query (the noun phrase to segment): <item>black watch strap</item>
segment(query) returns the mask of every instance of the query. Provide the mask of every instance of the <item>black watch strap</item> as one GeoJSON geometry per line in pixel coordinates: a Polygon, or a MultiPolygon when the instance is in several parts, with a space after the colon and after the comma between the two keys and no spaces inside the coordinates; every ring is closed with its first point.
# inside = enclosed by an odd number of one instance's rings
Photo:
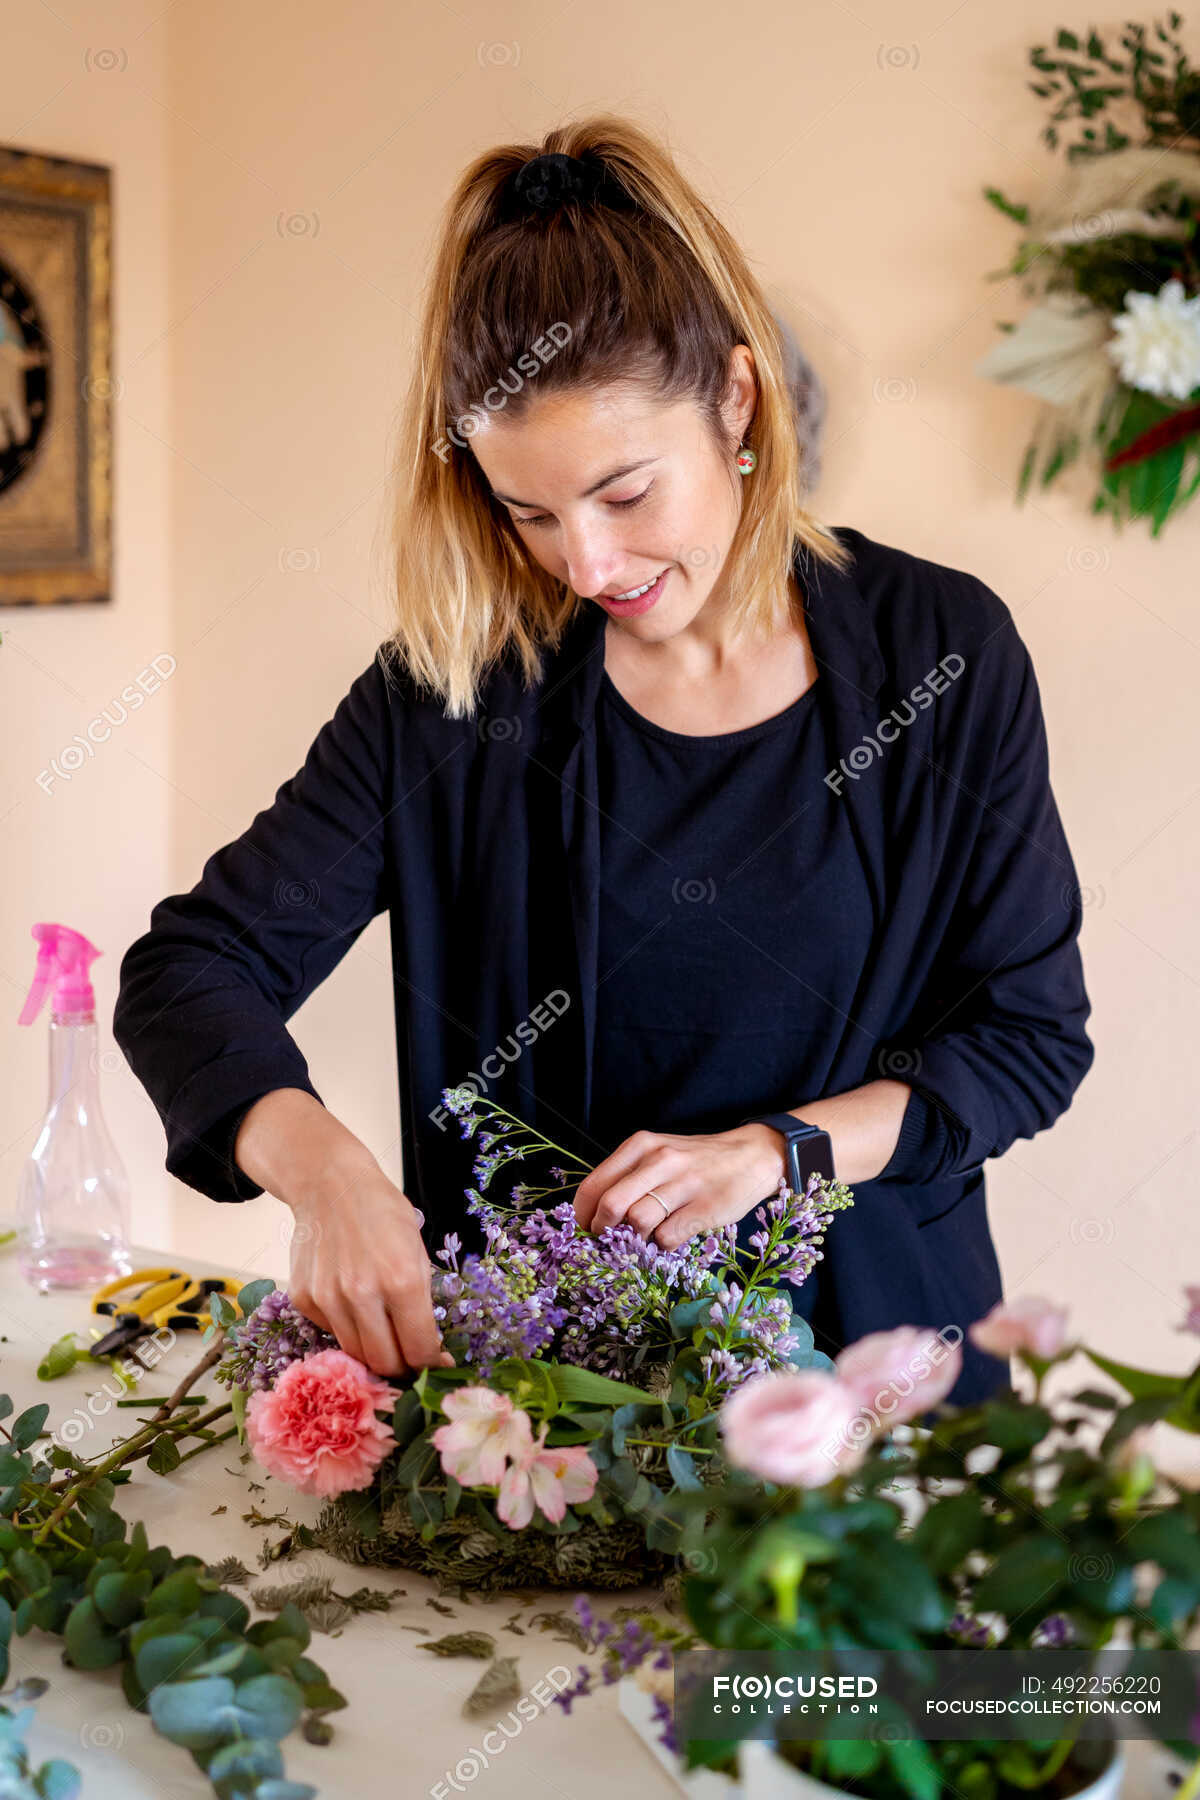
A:
{"type": "Polygon", "coordinates": [[[813,1172],[831,1182],[835,1177],[831,1138],[826,1130],[807,1123],[786,1112],[759,1114],[740,1123],[762,1123],[783,1134],[785,1138],[789,1188],[795,1193],[803,1193],[813,1172]]]}

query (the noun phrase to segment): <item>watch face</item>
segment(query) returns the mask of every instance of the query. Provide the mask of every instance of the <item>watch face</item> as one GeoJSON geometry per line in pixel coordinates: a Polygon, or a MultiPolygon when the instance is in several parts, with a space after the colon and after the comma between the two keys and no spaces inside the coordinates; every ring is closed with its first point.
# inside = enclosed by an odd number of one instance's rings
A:
{"type": "Polygon", "coordinates": [[[796,1192],[803,1192],[811,1175],[815,1173],[825,1180],[835,1179],[831,1141],[827,1132],[820,1131],[806,1136],[790,1139],[789,1146],[792,1188],[796,1192]]]}

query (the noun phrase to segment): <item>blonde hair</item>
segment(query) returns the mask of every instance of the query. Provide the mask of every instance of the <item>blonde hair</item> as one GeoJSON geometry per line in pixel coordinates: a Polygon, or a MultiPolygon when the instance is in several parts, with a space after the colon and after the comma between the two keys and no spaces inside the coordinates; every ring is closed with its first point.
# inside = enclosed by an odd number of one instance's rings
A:
{"type": "Polygon", "coordinates": [[[468,447],[471,431],[487,413],[483,396],[501,391],[504,418],[517,421],[534,398],[558,390],[642,381],[662,403],[692,399],[724,452],[732,450],[721,414],[732,348],[744,342],[754,356],[758,402],[745,441],[758,453],[727,560],[731,618],[737,623],[770,624],[799,543],[820,560],[844,567],[851,554],[802,504],[802,456],[780,329],[741,249],[654,138],[623,118],[603,113],[550,131],[540,146],[503,145],[476,157],[460,178],[444,216],[423,310],[417,361],[399,426],[391,546],[395,627],[387,648],[403,661],[415,683],[443,698],[448,718],[473,715],[484,672],[503,657],[514,656],[530,686],[542,678],[541,650],[555,647],[585,600],[533,560],[468,447]],[[511,178],[530,158],[553,152],[601,164],[622,205],[570,202],[549,215],[513,217],[511,178]],[[566,325],[570,333],[562,344],[547,329],[566,325]]]}

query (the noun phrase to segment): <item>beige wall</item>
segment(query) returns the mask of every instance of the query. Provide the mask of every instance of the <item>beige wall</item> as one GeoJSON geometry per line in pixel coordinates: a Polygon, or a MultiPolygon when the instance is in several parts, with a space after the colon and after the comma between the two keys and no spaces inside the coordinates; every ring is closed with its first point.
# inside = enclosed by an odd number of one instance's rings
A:
{"type": "MultiPolygon", "coordinates": [[[[4,749],[0,793],[7,848],[0,955],[8,1012],[2,1170],[7,1206],[44,1100],[44,1029],[22,1034],[13,1023],[30,971],[32,920],[68,918],[106,947],[96,974],[107,1042],[119,958],[163,893],[191,887],[204,859],[268,804],[387,629],[386,575],[376,546],[391,421],[411,360],[417,302],[436,216],[463,161],[493,141],[535,135],[567,113],[612,106],[659,128],[737,233],[828,384],[830,405],[819,506],[828,519],[980,575],[1006,599],[1032,652],[1047,711],[1054,786],[1088,899],[1083,941],[1097,1063],[1059,1125],[989,1166],[992,1220],[1010,1290],[1065,1296],[1089,1339],[1171,1368],[1185,1366],[1179,1283],[1199,1279],[1195,907],[1200,830],[1193,695],[1200,667],[1199,502],[1158,541],[1093,520],[1081,476],[1016,510],[1010,493],[1034,403],[971,372],[1020,296],[984,277],[1007,262],[1014,230],[980,198],[985,183],[1026,199],[1060,167],[1038,144],[1043,105],[1026,90],[1026,51],[1059,21],[1045,5],[1018,4],[1003,21],[976,6],[770,5],[730,12],[725,4],[496,7],[359,4],[106,10],[84,4],[71,16],[27,8],[0,76],[0,141],[112,162],[116,180],[116,600],[112,607],[1,615],[4,749]],[[165,649],[179,664],[170,682],[66,792],[48,798],[33,779],[51,753],[146,661],[165,649]],[[106,44],[128,51],[124,69],[89,74],[83,52],[106,44]]],[[[386,922],[379,918],[292,1024],[325,1099],[399,1176],[386,922]]],[[[165,1178],[159,1120],[121,1058],[104,1072],[106,1110],[133,1178],[136,1237],[286,1277],[285,1210],[271,1199],[220,1208],[165,1178]]]]}

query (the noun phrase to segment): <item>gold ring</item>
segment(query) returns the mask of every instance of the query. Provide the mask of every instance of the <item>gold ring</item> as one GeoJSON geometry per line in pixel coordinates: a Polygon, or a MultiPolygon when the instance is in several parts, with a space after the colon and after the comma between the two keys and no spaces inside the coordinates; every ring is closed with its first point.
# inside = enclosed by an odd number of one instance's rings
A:
{"type": "Polygon", "coordinates": [[[642,1197],[649,1199],[655,1199],[664,1211],[664,1217],[670,1216],[671,1209],[663,1199],[655,1192],[652,1190],[642,1197]]]}

